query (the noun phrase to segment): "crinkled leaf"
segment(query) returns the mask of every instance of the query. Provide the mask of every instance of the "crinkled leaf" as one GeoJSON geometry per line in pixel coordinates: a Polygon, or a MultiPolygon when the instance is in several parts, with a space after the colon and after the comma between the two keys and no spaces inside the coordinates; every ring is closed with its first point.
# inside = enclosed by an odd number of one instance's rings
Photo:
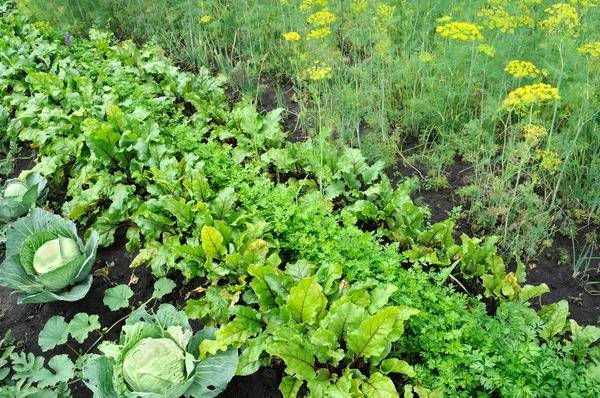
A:
{"type": "Polygon", "coordinates": [[[368,318],[362,322],[358,328],[351,332],[348,338],[348,347],[356,357],[362,357],[367,358],[380,355],[383,351],[388,343],[392,342],[392,336],[396,322],[396,318],[400,311],[399,307],[389,307],[384,310],[368,318]]]}
{"type": "Polygon", "coordinates": [[[310,380],[315,377],[315,361],[313,348],[309,345],[301,344],[295,340],[294,340],[271,343],[266,345],[266,351],[271,355],[282,359],[286,365],[285,372],[291,375],[296,375],[303,380],[310,380]]]}
{"type": "Polygon", "coordinates": [[[223,236],[213,227],[204,225],[206,226],[202,227],[201,234],[202,247],[207,255],[217,259],[221,260],[227,251],[226,247],[223,244],[223,236]]]}

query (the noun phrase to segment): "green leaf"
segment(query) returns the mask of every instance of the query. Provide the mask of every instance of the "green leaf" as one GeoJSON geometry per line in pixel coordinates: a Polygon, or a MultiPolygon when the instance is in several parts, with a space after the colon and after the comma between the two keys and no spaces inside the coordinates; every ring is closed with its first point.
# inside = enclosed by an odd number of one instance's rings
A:
{"type": "Polygon", "coordinates": [[[299,282],[313,274],[312,269],[313,268],[310,263],[304,260],[300,260],[295,263],[291,263],[286,266],[285,273],[292,277],[295,281],[299,282]]]}
{"type": "Polygon", "coordinates": [[[169,294],[174,290],[176,286],[175,282],[167,278],[164,277],[157,280],[154,285],[154,291],[152,297],[158,299],[162,299],[165,295],[169,294]]]}
{"type": "Polygon", "coordinates": [[[69,331],[69,327],[62,316],[53,316],[48,321],[40,333],[38,338],[38,342],[43,352],[48,351],[61,344],[65,344],[67,342],[69,331]]]}
{"type": "Polygon", "coordinates": [[[119,396],[113,384],[114,371],[114,367],[112,359],[106,356],[96,356],[86,363],[83,372],[83,380],[87,387],[92,391],[95,398],[113,398],[119,396]]]}
{"type": "Polygon", "coordinates": [[[338,290],[338,282],[342,275],[342,269],[341,265],[337,264],[329,263],[319,267],[316,273],[318,280],[319,284],[323,287],[324,294],[328,296],[337,292],[338,290]]]}
{"type": "Polygon", "coordinates": [[[532,298],[538,297],[545,293],[550,291],[548,286],[544,283],[537,286],[530,285],[526,285],[522,287],[519,293],[519,297],[524,303],[528,301],[532,298]]]}
{"type": "Polygon", "coordinates": [[[109,307],[111,311],[115,311],[121,308],[129,307],[129,299],[133,296],[133,292],[129,286],[121,284],[113,288],[106,289],[103,303],[109,307]]]}
{"type": "Polygon", "coordinates": [[[91,316],[86,313],[77,313],[69,323],[69,332],[73,338],[80,343],[83,343],[88,336],[90,332],[97,330],[101,328],[98,315],[91,315],[91,316]]]}
{"type": "Polygon", "coordinates": [[[573,349],[575,353],[578,357],[582,357],[586,355],[590,345],[600,339],[600,328],[593,326],[586,326],[583,328],[577,324],[576,320],[570,319],[570,323],[572,338],[573,349]]]}
{"type": "Polygon", "coordinates": [[[410,377],[415,377],[416,374],[413,368],[407,362],[400,360],[396,358],[387,359],[382,361],[379,367],[383,374],[394,373],[399,373],[404,374],[410,377]]]}
{"type": "Polygon", "coordinates": [[[567,300],[562,300],[558,302],[544,307],[539,311],[539,315],[544,322],[542,329],[539,333],[540,337],[547,341],[548,341],[553,337],[564,332],[568,314],[569,312],[567,300]]]}
{"type": "Polygon", "coordinates": [[[215,218],[223,220],[227,220],[233,215],[234,211],[234,206],[236,198],[235,192],[233,187],[227,187],[220,192],[211,205],[211,209],[213,210],[215,218]]]}
{"type": "Polygon", "coordinates": [[[397,317],[400,312],[399,307],[388,307],[381,312],[369,317],[360,324],[359,328],[351,332],[348,338],[348,348],[355,354],[355,359],[359,357],[367,358],[380,355],[383,351],[388,343],[393,342],[393,333],[396,326],[397,317]]]}
{"type": "Polygon", "coordinates": [[[381,309],[387,305],[389,298],[392,294],[398,290],[397,286],[390,284],[384,284],[376,287],[372,290],[371,295],[371,303],[368,308],[369,312],[372,314],[377,312],[381,309]]]}
{"type": "Polygon", "coordinates": [[[194,220],[194,214],[192,210],[192,206],[189,204],[182,198],[178,200],[172,197],[168,197],[163,199],[163,204],[165,209],[175,216],[177,220],[178,226],[182,229],[187,229],[193,224],[194,220]]]}
{"type": "Polygon", "coordinates": [[[202,246],[204,250],[207,255],[217,259],[221,260],[227,251],[226,247],[223,244],[223,236],[213,227],[205,225],[201,231],[201,236],[202,246]]]}
{"type": "Polygon", "coordinates": [[[284,398],[296,398],[299,391],[303,383],[303,381],[295,377],[289,376],[284,376],[279,386],[279,390],[280,390],[284,398]]]}
{"type": "Polygon", "coordinates": [[[319,316],[325,308],[327,304],[327,299],[322,292],[322,287],[317,283],[317,275],[305,279],[290,290],[290,294],[286,300],[287,307],[293,319],[300,324],[304,323],[309,325],[316,324],[319,316]]]}
{"type": "Polygon", "coordinates": [[[309,345],[303,344],[296,340],[290,340],[283,342],[277,342],[266,345],[266,351],[271,355],[282,359],[286,365],[285,372],[291,375],[296,375],[303,380],[310,380],[316,376],[315,371],[315,361],[313,348],[309,345]]]}
{"type": "Polygon", "coordinates": [[[364,381],[361,385],[361,389],[367,398],[399,398],[399,395],[395,388],[394,384],[390,378],[379,373],[372,373],[368,380],[364,381]]]}
{"type": "Polygon", "coordinates": [[[325,320],[327,323],[329,331],[330,329],[335,335],[337,340],[347,340],[350,333],[358,328],[363,320],[365,313],[365,309],[361,308],[350,302],[346,302],[337,308],[334,312],[330,312],[325,320]]]}
{"type": "Polygon", "coordinates": [[[46,369],[39,374],[39,383],[40,387],[53,387],[60,383],[66,383],[75,376],[75,366],[66,353],[61,355],[57,355],[51,358],[48,365],[55,372],[52,373],[46,369]]]}

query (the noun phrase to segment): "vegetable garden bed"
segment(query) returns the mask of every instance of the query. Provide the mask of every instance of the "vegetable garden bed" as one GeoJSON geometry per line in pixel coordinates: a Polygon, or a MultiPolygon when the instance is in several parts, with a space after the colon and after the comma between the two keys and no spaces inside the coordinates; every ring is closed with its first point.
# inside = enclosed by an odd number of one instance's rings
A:
{"type": "MultiPolygon", "coordinates": [[[[382,162],[369,164],[359,150],[334,146],[324,129],[317,139],[287,144],[280,126],[281,108],[262,115],[243,100],[230,107],[223,92],[225,80],[201,70],[195,75],[178,71],[156,46],[137,47],[131,42],[115,43],[110,34],[91,30],[89,41],[66,38],[46,24],[28,24],[8,3],[1,10],[2,53],[0,123],[3,135],[0,142],[10,157],[25,144],[37,151],[34,164],[19,164],[20,179],[37,172],[48,178],[49,202],[38,195],[35,209],[6,221],[6,257],[0,268],[0,283],[39,299],[71,297],[87,275],[75,274],[67,286],[48,284],[38,242],[22,238],[30,233],[63,233],[52,225],[78,223],[80,238],[92,246],[97,234],[99,246],[92,271],[93,285],[82,300],[17,305],[7,289],[1,288],[2,336],[10,329],[22,346],[5,337],[0,350],[0,392],[22,397],[35,392],[53,396],[84,396],[108,397],[142,391],[169,396],[215,396],[237,374],[222,396],[273,396],[284,395],[393,397],[398,396],[597,396],[600,349],[591,346],[600,336],[600,329],[568,320],[568,300],[545,304],[537,312],[529,304],[548,290],[547,285],[525,285],[526,265],[519,262],[511,272],[497,253],[494,238],[456,237],[452,220],[428,221],[430,210],[413,204],[410,181],[393,185],[382,162]],[[141,349],[153,338],[186,360],[167,359],[169,380],[161,379],[161,359],[141,349]],[[151,365],[130,366],[137,351],[152,357],[151,365]],[[18,355],[23,350],[48,359],[46,368],[42,359],[18,355]],[[45,216],[52,222],[27,229],[45,216]]],[[[3,200],[30,200],[18,189],[3,190],[3,200]]],[[[53,271],[71,265],[53,262],[53,271]]],[[[62,259],[76,257],[61,250],[62,259]]]]}

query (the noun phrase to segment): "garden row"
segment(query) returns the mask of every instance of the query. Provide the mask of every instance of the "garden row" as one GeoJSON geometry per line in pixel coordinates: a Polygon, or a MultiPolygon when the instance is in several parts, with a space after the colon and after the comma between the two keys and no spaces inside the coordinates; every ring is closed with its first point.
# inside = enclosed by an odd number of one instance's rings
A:
{"type": "MultiPolygon", "coordinates": [[[[292,105],[299,126],[305,134],[318,137],[321,127],[330,128],[337,140],[361,148],[369,159],[397,160],[419,169],[422,189],[453,189],[461,199],[464,218],[475,233],[500,235],[499,247],[505,257],[517,252],[530,260],[551,244],[557,232],[576,242],[578,229],[583,225],[598,226],[598,154],[600,61],[600,8],[597,0],[480,0],[468,2],[357,0],[264,0],[260,4],[214,0],[142,0],[130,3],[119,0],[21,0],[22,7],[39,19],[50,19],[70,30],[84,32],[91,26],[108,26],[125,37],[141,42],[153,39],[183,64],[199,66],[210,65],[231,78],[232,86],[253,102],[270,101],[292,105]],[[470,177],[464,186],[451,186],[453,162],[463,162],[470,177]]],[[[573,253],[572,264],[591,255],[573,253]]],[[[587,235],[588,245],[596,245],[595,235],[587,235]]]]}
{"type": "MultiPolygon", "coordinates": [[[[68,342],[78,358],[74,364],[65,353],[49,358],[50,371],[42,366],[44,360],[13,352],[14,345],[0,346],[0,392],[27,394],[42,390],[51,396],[66,396],[70,380],[83,379],[98,397],[150,392],[164,396],[213,396],[223,389],[229,376],[251,374],[279,357],[288,373],[279,386],[284,396],[295,397],[303,384],[313,396],[475,396],[597,396],[600,350],[589,346],[600,337],[600,329],[567,320],[569,306],[565,300],[534,311],[527,301],[544,293],[548,287],[525,285],[525,267],[520,263],[509,273],[495,246],[497,239],[463,237],[455,243],[452,222],[427,223],[428,210],[412,204],[409,181],[394,187],[380,162],[369,164],[359,150],[331,144],[327,129],[303,143],[286,143],[278,109],[263,115],[245,101],[228,106],[223,77],[213,78],[203,68],[196,74],[180,72],[158,48],[148,44],[140,49],[131,42],[114,43],[110,34],[92,30],[88,41],[65,37],[45,23],[27,23],[8,1],[1,10],[0,145],[11,154],[25,144],[37,151],[36,167],[21,174],[21,182],[7,181],[2,192],[3,210],[20,201],[25,213],[38,198],[42,207],[62,214],[65,219],[38,208],[6,227],[6,259],[0,267],[0,284],[44,300],[71,298],[83,280],[91,281],[89,266],[67,276],[67,285],[49,283],[48,272],[68,267],[87,250],[76,235],[71,219],[86,228],[87,246],[113,247],[117,237],[125,236],[127,250],[135,254],[131,267],[148,266],[157,280],[152,298],[127,315],[120,343],[101,342],[99,355],[92,350],[118,322],[104,330],[97,316],[81,313],[71,320],[53,315],[40,333],[39,344],[45,352],[68,342]],[[144,307],[172,292],[179,274],[188,282],[200,284],[181,312],[166,302],[155,312],[144,307]],[[148,354],[147,339],[179,353],[169,361],[148,354]],[[44,203],[41,174],[60,203],[44,203]],[[92,331],[100,331],[101,338],[84,351],[80,348],[92,331]],[[479,291],[498,308],[490,314],[474,291],[479,291]],[[188,320],[199,320],[207,328],[193,335],[188,320]],[[25,278],[20,286],[6,269],[16,270],[25,278]],[[168,372],[169,380],[157,382],[157,372],[168,372]],[[147,360],[138,374],[135,360],[147,360]]],[[[104,303],[114,310],[130,306],[131,288],[122,285],[107,290],[104,303]]]]}

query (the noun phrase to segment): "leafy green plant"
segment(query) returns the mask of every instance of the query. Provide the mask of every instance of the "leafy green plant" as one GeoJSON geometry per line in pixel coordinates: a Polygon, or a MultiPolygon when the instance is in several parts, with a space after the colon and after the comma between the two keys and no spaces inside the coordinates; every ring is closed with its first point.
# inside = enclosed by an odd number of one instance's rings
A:
{"type": "Polygon", "coordinates": [[[39,303],[55,301],[77,301],[84,297],[89,290],[93,279],[90,272],[94,264],[98,242],[98,234],[92,230],[85,246],[79,238],[74,223],[36,207],[26,216],[11,224],[7,234],[6,259],[0,266],[0,285],[24,293],[18,298],[18,303],[39,303]]]}
{"type": "Polygon", "coordinates": [[[8,223],[26,214],[36,203],[41,204],[45,201],[48,191],[46,179],[37,173],[30,173],[24,180],[18,179],[8,179],[0,189],[0,243],[5,242],[5,234],[8,227],[8,223]]]}
{"type": "Polygon", "coordinates": [[[214,397],[223,390],[234,375],[237,364],[237,350],[231,349],[198,361],[199,345],[213,338],[214,331],[204,329],[194,335],[185,314],[177,311],[172,305],[162,304],[155,314],[150,314],[143,308],[136,310],[128,319],[122,329],[122,334],[119,343],[104,342],[99,347],[105,356],[95,356],[88,361],[83,372],[84,381],[97,397],[132,396],[161,396],[174,398],[182,396],[191,397],[214,397]]]}
{"type": "Polygon", "coordinates": [[[249,374],[265,363],[264,352],[285,362],[287,375],[282,381],[280,388],[285,397],[295,397],[305,381],[312,395],[321,396],[337,393],[347,396],[377,396],[385,391],[386,396],[399,396],[388,373],[399,373],[414,377],[413,368],[404,361],[395,358],[387,359],[393,343],[402,337],[405,321],[420,311],[406,306],[387,306],[388,299],[398,288],[390,284],[380,284],[375,281],[368,281],[350,286],[341,279],[341,266],[334,264],[324,264],[315,271],[309,263],[301,261],[287,266],[285,272],[266,266],[252,266],[248,271],[255,278],[249,283],[254,293],[257,309],[247,306],[234,306],[231,311],[235,319],[220,328],[215,335],[217,340],[201,343],[201,356],[224,349],[229,345],[243,348],[237,374],[249,374]]]}
{"type": "Polygon", "coordinates": [[[9,331],[0,340],[0,395],[8,397],[29,397],[33,396],[50,397],[65,397],[71,394],[67,383],[74,377],[74,363],[64,354],[55,356],[51,359],[46,367],[44,357],[36,356],[32,353],[26,353],[19,350],[19,345],[9,331]]]}

